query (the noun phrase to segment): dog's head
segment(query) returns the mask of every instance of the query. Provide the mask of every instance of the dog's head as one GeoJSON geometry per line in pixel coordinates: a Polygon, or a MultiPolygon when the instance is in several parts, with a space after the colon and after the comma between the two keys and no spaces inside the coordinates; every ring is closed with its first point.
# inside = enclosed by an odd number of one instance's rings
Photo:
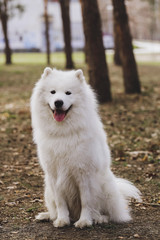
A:
{"type": "Polygon", "coordinates": [[[43,94],[45,103],[48,105],[48,108],[53,117],[57,122],[61,122],[65,120],[65,118],[69,115],[71,110],[78,104],[76,103],[80,101],[80,94],[84,80],[84,76],[82,70],[70,71],[59,71],[55,69],[51,70],[53,69],[47,67],[42,75],[41,80],[40,80],[43,87],[43,94]]]}

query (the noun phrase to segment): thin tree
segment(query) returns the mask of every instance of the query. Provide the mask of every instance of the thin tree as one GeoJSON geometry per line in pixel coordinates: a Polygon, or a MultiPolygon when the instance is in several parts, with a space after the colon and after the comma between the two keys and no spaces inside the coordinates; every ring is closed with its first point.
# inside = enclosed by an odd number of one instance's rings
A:
{"type": "Polygon", "coordinates": [[[129,24],[128,21],[128,17],[124,0],[112,0],[113,8],[114,23],[115,25],[117,36],[119,40],[119,49],[122,65],[124,82],[125,92],[130,94],[133,93],[140,93],[141,91],[140,83],[136,63],[133,52],[132,42],[132,38],[130,32],[129,24]]]}
{"type": "Polygon", "coordinates": [[[49,31],[49,24],[48,9],[48,0],[44,0],[44,12],[45,28],[45,32],[46,46],[47,60],[47,64],[50,64],[50,46],[49,31]]]}
{"type": "Polygon", "coordinates": [[[89,71],[89,81],[91,85],[95,90],[97,93],[98,99],[100,103],[111,101],[110,81],[108,73],[108,69],[106,59],[105,52],[103,44],[102,36],[101,23],[100,15],[98,7],[97,0],[80,0],[81,4],[83,20],[84,33],[85,37],[86,48],[87,56],[87,60],[89,71]]]}
{"type": "Polygon", "coordinates": [[[70,18],[70,10],[69,12],[70,6],[70,0],[59,0],[61,9],[61,13],[63,25],[63,33],[65,45],[66,64],[66,68],[68,69],[72,69],[74,67],[72,59],[72,52],[71,39],[71,35],[70,18]]]}
{"type": "Polygon", "coordinates": [[[4,34],[5,48],[5,52],[6,64],[10,64],[12,63],[11,58],[11,51],[9,43],[8,32],[8,0],[0,0],[0,18],[2,26],[3,34],[4,34]]]}

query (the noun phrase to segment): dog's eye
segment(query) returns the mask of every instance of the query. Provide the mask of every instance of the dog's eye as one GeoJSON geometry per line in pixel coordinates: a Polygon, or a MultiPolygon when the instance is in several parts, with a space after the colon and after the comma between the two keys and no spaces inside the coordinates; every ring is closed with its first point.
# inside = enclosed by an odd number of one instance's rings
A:
{"type": "Polygon", "coordinates": [[[72,92],[68,91],[64,93],[67,95],[71,95],[71,93],[72,92]]]}
{"type": "Polygon", "coordinates": [[[54,94],[57,92],[54,90],[53,90],[49,93],[54,94]]]}

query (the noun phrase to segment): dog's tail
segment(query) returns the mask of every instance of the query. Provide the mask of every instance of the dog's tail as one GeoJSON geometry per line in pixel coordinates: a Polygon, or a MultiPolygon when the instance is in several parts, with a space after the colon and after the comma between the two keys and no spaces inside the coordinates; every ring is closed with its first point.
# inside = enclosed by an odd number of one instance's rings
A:
{"type": "Polygon", "coordinates": [[[121,193],[124,195],[125,199],[129,200],[129,199],[133,198],[140,202],[142,201],[141,198],[141,193],[138,188],[137,188],[129,181],[124,179],[118,178],[116,178],[116,182],[119,188],[121,193]]]}

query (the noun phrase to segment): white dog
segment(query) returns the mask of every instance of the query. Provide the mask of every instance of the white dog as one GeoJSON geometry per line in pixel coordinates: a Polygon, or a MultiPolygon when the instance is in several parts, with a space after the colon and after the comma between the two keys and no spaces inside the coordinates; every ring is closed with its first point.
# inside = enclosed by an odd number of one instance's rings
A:
{"type": "Polygon", "coordinates": [[[85,80],[82,70],[72,71],[59,71],[55,69],[46,68],[41,78],[35,86],[31,100],[32,123],[34,140],[37,145],[39,160],[45,175],[45,201],[48,212],[41,213],[35,218],[39,220],[52,219],[55,227],[62,227],[70,224],[70,220],[75,221],[75,226],[81,228],[92,225],[94,223],[107,223],[109,220],[117,222],[126,222],[131,220],[128,204],[128,198],[134,198],[140,200],[140,191],[133,185],[129,181],[115,177],[110,168],[111,161],[110,152],[107,142],[106,136],[99,116],[97,112],[97,104],[95,95],[85,80]]]}

